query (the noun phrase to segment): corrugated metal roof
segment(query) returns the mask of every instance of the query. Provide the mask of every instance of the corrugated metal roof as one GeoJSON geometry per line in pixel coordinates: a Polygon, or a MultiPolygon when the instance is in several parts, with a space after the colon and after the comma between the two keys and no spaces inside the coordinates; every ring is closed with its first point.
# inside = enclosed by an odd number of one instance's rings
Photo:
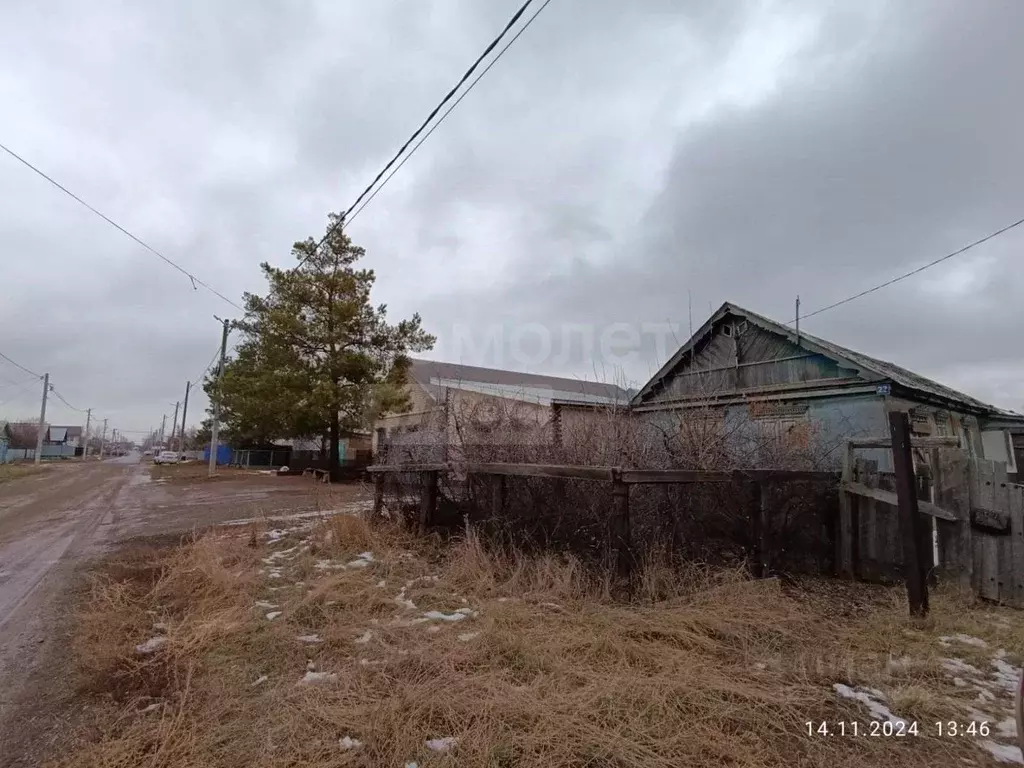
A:
{"type": "MultiPolygon", "coordinates": [[[[996,407],[890,362],[869,356],[801,331],[800,338],[803,345],[818,347],[820,352],[859,369],[866,379],[888,380],[907,389],[964,405],[969,409],[1012,418],[1024,418],[1021,414],[996,407]]],[[[718,320],[728,314],[743,317],[768,331],[776,333],[795,341],[795,329],[737,305],[726,302],[708,321],[642,389],[640,394],[646,393],[652,385],[667,375],[678,363],[684,352],[710,331],[718,320]]]]}
{"type": "Polygon", "coordinates": [[[546,393],[546,399],[572,400],[597,403],[626,403],[629,399],[629,392],[616,385],[580,379],[565,378],[418,359],[412,359],[411,364],[411,374],[436,400],[441,398],[445,387],[481,390],[480,385],[490,385],[496,395],[505,391],[509,397],[517,392],[546,393]]]}

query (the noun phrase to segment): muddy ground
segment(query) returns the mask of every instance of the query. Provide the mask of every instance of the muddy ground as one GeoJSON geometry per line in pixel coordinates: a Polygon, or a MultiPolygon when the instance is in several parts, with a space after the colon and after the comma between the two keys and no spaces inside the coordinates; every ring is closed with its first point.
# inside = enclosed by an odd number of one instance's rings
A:
{"type": "Polygon", "coordinates": [[[43,753],[61,738],[60,724],[72,699],[69,666],[70,611],[77,591],[85,586],[90,563],[133,540],[156,539],[171,541],[216,524],[249,518],[331,510],[340,504],[366,497],[366,489],[356,485],[328,487],[305,478],[226,471],[221,478],[210,482],[198,468],[185,466],[155,472],[132,456],[100,463],[60,463],[41,473],[0,484],[0,767],[38,765],[43,753]]]}

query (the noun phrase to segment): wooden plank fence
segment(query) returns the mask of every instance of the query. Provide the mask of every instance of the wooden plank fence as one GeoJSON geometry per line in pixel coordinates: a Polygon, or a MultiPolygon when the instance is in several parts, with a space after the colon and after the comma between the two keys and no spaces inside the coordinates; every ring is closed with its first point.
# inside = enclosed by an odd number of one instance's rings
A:
{"type": "MultiPolygon", "coordinates": [[[[589,481],[610,484],[611,512],[608,521],[608,536],[613,545],[613,558],[619,575],[629,576],[635,559],[631,553],[630,487],[637,485],[734,483],[749,486],[751,497],[751,523],[755,544],[753,556],[755,573],[767,570],[769,558],[767,542],[769,531],[766,484],[795,480],[835,481],[838,475],[833,472],[749,469],[725,471],[706,471],[666,469],[646,470],[604,466],[583,466],[509,463],[470,463],[458,468],[468,476],[488,476],[492,478],[490,502],[492,513],[498,514],[505,508],[506,496],[505,479],[510,477],[589,481]]],[[[384,477],[388,474],[419,474],[421,494],[418,526],[421,532],[434,525],[438,496],[438,479],[441,474],[454,472],[455,468],[447,464],[372,465],[367,471],[375,478],[374,515],[380,515],[384,500],[384,477]]]]}
{"type": "MultiPolygon", "coordinates": [[[[905,440],[877,437],[848,440],[841,481],[840,520],[836,545],[838,574],[872,581],[901,579],[907,583],[912,612],[926,610],[928,594],[917,586],[922,576],[932,584],[939,575],[986,599],[1024,608],[1024,486],[1007,483],[1005,463],[971,458],[954,437],[916,437],[907,434],[905,440]],[[893,448],[895,473],[889,476],[855,457],[857,448],[893,448]],[[900,461],[900,454],[911,446],[928,450],[928,464],[917,468],[900,461]],[[925,478],[932,499],[924,500],[910,492],[925,478]],[[882,486],[895,484],[897,492],[882,486]]],[[[892,425],[908,419],[904,413],[891,413],[892,425]]],[[[893,426],[893,435],[903,428],[893,426]]]]}

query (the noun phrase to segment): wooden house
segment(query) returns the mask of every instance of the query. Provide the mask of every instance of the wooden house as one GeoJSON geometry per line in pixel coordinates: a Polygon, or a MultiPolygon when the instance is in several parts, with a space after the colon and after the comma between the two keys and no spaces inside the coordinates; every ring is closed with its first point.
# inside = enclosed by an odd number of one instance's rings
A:
{"type": "MultiPolygon", "coordinates": [[[[1014,436],[1024,434],[1024,416],[986,403],[889,362],[880,360],[807,334],[733,304],[724,303],[631,400],[631,410],[641,418],[668,423],[695,408],[714,422],[719,432],[750,443],[765,434],[786,437],[797,443],[814,441],[823,454],[833,450],[848,437],[888,435],[888,413],[894,410],[909,411],[915,435],[959,436],[973,456],[1006,462],[1009,477],[1015,477],[1022,440],[1014,444],[1014,436]]],[[[880,470],[889,471],[889,451],[878,451],[874,457],[880,470]]]]}

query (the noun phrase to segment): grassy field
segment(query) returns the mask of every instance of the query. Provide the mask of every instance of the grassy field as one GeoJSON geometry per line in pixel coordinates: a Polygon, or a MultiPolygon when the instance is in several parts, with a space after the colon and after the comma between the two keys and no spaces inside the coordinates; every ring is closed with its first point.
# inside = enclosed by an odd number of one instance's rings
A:
{"type": "Polygon", "coordinates": [[[48,467],[44,466],[36,466],[33,464],[29,463],[27,464],[0,464],[0,483],[41,473],[47,471],[48,467]]]}
{"type": "Polygon", "coordinates": [[[1024,655],[1024,617],[1018,612],[979,604],[952,592],[939,591],[927,621],[907,618],[903,590],[829,581],[750,580],[742,572],[695,569],[681,576],[649,565],[631,603],[611,600],[607,586],[564,557],[495,557],[471,539],[448,546],[392,528],[371,528],[357,517],[341,515],[308,527],[268,530],[263,525],[211,534],[175,549],[133,549],[106,562],[77,614],[74,647],[80,723],[52,766],[192,768],[198,766],[493,766],[668,768],[691,765],[765,766],[918,766],[995,764],[997,754],[1020,760],[1006,719],[1013,702],[1005,681],[1024,655]],[[965,732],[971,719],[987,721],[984,734],[940,735],[935,722],[954,720],[965,732]],[[905,725],[871,726],[892,711],[905,725]],[[818,733],[824,721],[834,735],[818,733]]]}
{"type": "Polygon", "coordinates": [[[220,480],[236,479],[252,474],[256,471],[235,467],[218,466],[215,477],[209,478],[209,464],[201,461],[189,461],[176,464],[155,464],[149,463],[148,470],[154,480],[164,479],[173,483],[214,482],[220,480]]]}

